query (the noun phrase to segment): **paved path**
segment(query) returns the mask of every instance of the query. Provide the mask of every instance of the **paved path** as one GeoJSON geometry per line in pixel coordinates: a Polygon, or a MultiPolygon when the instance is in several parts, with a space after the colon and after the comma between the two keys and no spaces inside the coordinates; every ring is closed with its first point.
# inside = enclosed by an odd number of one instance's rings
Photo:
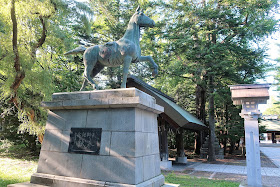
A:
{"type": "Polygon", "coordinates": [[[280,168],[280,147],[260,147],[260,150],[273,162],[276,166],[280,168]]]}
{"type": "MultiPolygon", "coordinates": [[[[187,166],[179,165],[173,165],[173,167],[169,169],[175,171],[183,171],[186,169],[191,169],[195,171],[203,171],[207,172],[237,174],[246,175],[247,171],[246,166],[229,165],[221,164],[210,164],[198,162],[194,163],[188,162],[187,166]]],[[[263,167],[261,168],[261,172],[262,176],[265,176],[280,177],[280,145],[278,146],[267,147],[267,146],[263,144],[260,148],[263,153],[279,168],[263,167]]]]}
{"type": "MultiPolygon", "coordinates": [[[[226,164],[210,164],[199,162],[188,162],[187,165],[178,165],[174,164],[170,170],[175,171],[182,172],[187,175],[191,176],[200,177],[211,179],[226,180],[237,182],[241,182],[246,180],[247,176],[246,166],[230,165],[226,164]]],[[[271,187],[280,187],[280,144],[274,145],[276,144],[261,144],[260,150],[279,168],[265,167],[261,167],[262,179],[263,185],[271,187]]]]}
{"type": "MultiPolygon", "coordinates": [[[[198,164],[187,166],[187,168],[191,168],[196,171],[204,171],[211,172],[224,173],[228,173],[246,175],[247,173],[246,166],[227,165],[221,164],[209,164],[202,163],[198,164]]],[[[262,176],[271,176],[280,177],[280,168],[274,168],[262,167],[261,170],[262,176]]]]}
{"type": "MultiPolygon", "coordinates": [[[[206,171],[213,172],[226,173],[241,174],[246,175],[247,171],[246,166],[227,165],[221,164],[213,164],[199,163],[201,164],[196,164],[188,166],[188,168],[192,168],[196,171],[206,171]]],[[[263,152],[278,168],[263,167],[261,168],[261,172],[262,176],[271,176],[280,177],[280,147],[260,147],[261,152],[263,152]]]]}

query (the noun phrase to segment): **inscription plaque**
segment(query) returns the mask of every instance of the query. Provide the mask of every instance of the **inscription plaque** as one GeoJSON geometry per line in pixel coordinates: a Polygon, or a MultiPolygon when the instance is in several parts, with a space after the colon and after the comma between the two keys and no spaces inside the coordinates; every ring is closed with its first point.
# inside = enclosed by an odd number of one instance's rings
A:
{"type": "Polygon", "coordinates": [[[98,155],[100,150],[100,146],[101,138],[102,128],[71,128],[70,139],[68,151],[69,153],[88,154],[98,155]]]}

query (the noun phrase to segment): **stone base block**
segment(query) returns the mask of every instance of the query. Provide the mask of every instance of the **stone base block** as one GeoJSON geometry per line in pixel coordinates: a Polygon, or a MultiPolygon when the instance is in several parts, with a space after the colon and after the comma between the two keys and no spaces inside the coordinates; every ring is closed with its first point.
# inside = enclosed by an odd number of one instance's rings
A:
{"type": "Polygon", "coordinates": [[[135,88],[127,89],[105,90],[64,93],[54,93],[52,101],[43,103],[43,107],[49,110],[45,133],[39,159],[37,173],[32,175],[30,184],[39,184],[47,186],[60,187],[92,187],[94,186],[159,187],[164,184],[164,178],[160,170],[160,162],[158,138],[157,115],[163,112],[163,107],[157,105],[155,99],[151,96],[135,88]]]}
{"type": "Polygon", "coordinates": [[[160,168],[164,170],[166,169],[170,169],[172,166],[172,161],[160,161],[160,168]]]}
{"type": "MultiPolygon", "coordinates": [[[[42,174],[36,173],[32,175],[31,179],[31,183],[22,187],[30,186],[34,185],[34,187],[46,187],[39,184],[43,184],[47,186],[56,187],[66,186],[69,187],[98,187],[104,186],[125,187],[160,187],[164,185],[164,176],[162,175],[157,176],[144,182],[135,185],[119,183],[115,183],[104,181],[100,181],[85,179],[70,177],[66,177],[47,174],[42,174]]],[[[15,184],[8,187],[21,187],[22,183],[20,184],[15,184]]]]}
{"type": "Polygon", "coordinates": [[[6,187],[47,187],[49,186],[43,185],[35,184],[28,182],[23,182],[25,183],[11,184],[6,187]]]}
{"type": "Polygon", "coordinates": [[[186,164],[187,162],[187,157],[176,157],[176,161],[177,163],[186,164]]]}

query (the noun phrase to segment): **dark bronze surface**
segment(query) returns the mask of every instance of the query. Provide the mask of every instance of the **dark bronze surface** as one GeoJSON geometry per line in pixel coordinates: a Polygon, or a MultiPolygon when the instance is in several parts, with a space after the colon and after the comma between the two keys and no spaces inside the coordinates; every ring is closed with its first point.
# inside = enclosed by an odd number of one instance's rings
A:
{"type": "Polygon", "coordinates": [[[71,128],[70,139],[68,151],[69,153],[88,154],[99,155],[101,138],[102,129],[100,128],[71,128]]]}

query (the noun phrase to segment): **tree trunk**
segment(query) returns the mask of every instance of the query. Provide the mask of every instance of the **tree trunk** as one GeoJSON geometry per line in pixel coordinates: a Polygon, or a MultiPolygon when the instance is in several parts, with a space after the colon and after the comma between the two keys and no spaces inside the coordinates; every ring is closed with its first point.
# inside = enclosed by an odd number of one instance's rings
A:
{"type": "MultiPolygon", "coordinates": [[[[196,87],[196,117],[200,120],[205,124],[206,124],[206,117],[205,112],[206,114],[205,107],[205,103],[206,101],[205,96],[206,98],[205,90],[206,90],[203,86],[198,84],[196,87]]],[[[197,154],[200,154],[200,149],[203,142],[201,140],[201,134],[200,132],[196,132],[195,137],[195,144],[194,148],[195,148],[194,152],[197,154]]],[[[203,79],[204,81],[204,78],[203,79]]]]}
{"type": "Polygon", "coordinates": [[[184,147],[183,134],[183,129],[181,128],[180,127],[179,132],[176,133],[176,143],[177,153],[177,157],[185,157],[184,147]]]}
{"type": "Polygon", "coordinates": [[[215,154],[214,146],[215,138],[215,127],[214,110],[214,88],[213,79],[213,75],[209,75],[209,142],[208,161],[216,161],[215,154]]]}
{"type": "Polygon", "coordinates": [[[200,153],[200,149],[202,144],[201,139],[201,134],[198,130],[198,132],[195,132],[195,144],[194,148],[195,150],[194,149],[195,154],[199,155],[200,153]]]}

